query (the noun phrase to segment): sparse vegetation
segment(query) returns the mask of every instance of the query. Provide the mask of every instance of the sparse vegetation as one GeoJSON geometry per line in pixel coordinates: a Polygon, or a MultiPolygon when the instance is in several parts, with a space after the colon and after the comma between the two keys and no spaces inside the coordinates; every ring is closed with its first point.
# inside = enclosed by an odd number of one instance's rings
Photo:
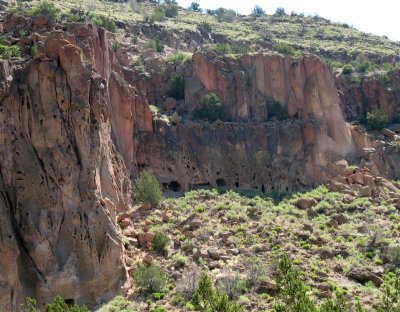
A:
{"type": "Polygon", "coordinates": [[[94,14],[91,15],[91,20],[94,25],[98,26],[103,27],[107,30],[111,32],[115,32],[116,30],[116,25],[114,20],[108,16],[94,14]]]}
{"type": "Polygon", "coordinates": [[[377,108],[372,111],[367,113],[367,115],[366,119],[368,124],[372,129],[377,130],[381,130],[387,125],[389,121],[389,117],[387,113],[382,109],[381,108],[377,108]]]}
{"type": "Polygon", "coordinates": [[[96,311],[98,312],[136,312],[136,308],[133,302],[121,296],[118,296],[106,304],[101,307],[101,308],[96,311]]]}
{"type": "Polygon", "coordinates": [[[8,59],[12,57],[16,57],[20,56],[20,49],[18,46],[14,45],[9,46],[1,45],[0,46],[0,58],[4,59],[8,59]]]}
{"type": "Polygon", "coordinates": [[[44,16],[50,21],[56,21],[59,17],[61,10],[55,6],[53,2],[46,0],[41,0],[40,2],[36,4],[33,8],[27,11],[28,14],[35,17],[40,15],[44,16]]]}
{"type": "MultiPolygon", "coordinates": [[[[54,301],[46,304],[44,308],[45,312],[89,312],[90,310],[84,305],[68,304],[61,296],[57,296],[54,301]]],[[[35,299],[27,297],[24,304],[19,305],[18,310],[20,312],[40,312],[40,310],[37,306],[37,303],[35,299]]]]}

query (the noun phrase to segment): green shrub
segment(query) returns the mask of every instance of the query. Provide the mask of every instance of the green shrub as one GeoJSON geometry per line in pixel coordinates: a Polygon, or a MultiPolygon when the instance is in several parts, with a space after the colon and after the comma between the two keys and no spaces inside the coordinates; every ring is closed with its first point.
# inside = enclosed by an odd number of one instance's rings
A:
{"type": "Polygon", "coordinates": [[[166,276],[162,270],[155,264],[147,265],[142,263],[136,270],[133,275],[134,281],[139,290],[147,293],[151,293],[158,292],[162,291],[165,286],[166,280],[166,276]]]}
{"type": "Polygon", "coordinates": [[[117,52],[122,46],[120,42],[119,41],[115,41],[112,43],[112,47],[113,51],[117,52]]]}
{"type": "Polygon", "coordinates": [[[187,262],[188,262],[188,258],[180,253],[176,253],[178,254],[173,255],[171,261],[172,259],[173,266],[176,268],[181,268],[185,266],[186,266],[187,262]]]}
{"type": "Polygon", "coordinates": [[[99,312],[115,312],[119,311],[124,312],[135,312],[136,310],[134,303],[130,301],[122,296],[116,296],[115,298],[106,304],[101,307],[101,308],[96,311],[99,312]]]}
{"type": "Polygon", "coordinates": [[[205,21],[202,21],[201,23],[197,25],[197,29],[201,32],[207,33],[211,33],[212,32],[212,28],[211,24],[205,21]]]}
{"type": "Polygon", "coordinates": [[[51,1],[43,0],[36,5],[31,9],[27,11],[27,14],[34,17],[41,15],[45,16],[49,21],[54,21],[58,19],[60,13],[60,9],[57,8],[51,1]]]}
{"type": "MultiPolygon", "coordinates": [[[[90,310],[84,305],[77,305],[73,304],[71,305],[66,303],[66,302],[61,296],[57,296],[54,301],[45,305],[44,311],[47,312],[89,312],[90,310]]],[[[24,304],[19,305],[18,311],[23,312],[39,312],[41,311],[37,308],[37,304],[35,299],[27,297],[24,304]]]]}
{"type": "Polygon", "coordinates": [[[211,93],[204,98],[202,102],[200,107],[193,110],[192,115],[194,119],[202,120],[206,120],[212,122],[213,122],[219,119],[223,121],[228,121],[229,119],[228,115],[226,111],[222,105],[218,97],[215,93],[211,93]]]}
{"type": "Polygon", "coordinates": [[[166,61],[169,62],[185,62],[189,60],[191,60],[193,54],[189,52],[178,51],[176,52],[168,56],[167,55],[166,61]]]}
{"type": "Polygon", "coordinates": [[[165,250],[168,245],[170,241],[169,237],[165,234],[160,232],[156,232],[154,236],[152,241],[152,245],[153,249],[154,250],[160,253],[161,253],[165,250]]]}
{"type": "Polygon", "coordinates": [[[95,15],[91,15],[91,20],[94,25],[102,27],[111,32],[115,32],[116,30],[116,25],[114,20],[107,16],[99,15],[93,14],[95,15]]]}
{"type": "Polygon", "coordinates": [[[373,70],[377,68],[377,65],[374,63],[370,61],[365,57],[358,57],[352,64],[356,71],[362,73],[366,73],[373,70]]]}
{"type": "Polygon", "coordinates": [[[217,289],[213,286],[212,282],[209,276],[204,273],[200,280],[199,285],[193,296],[192,301],[195,307],[203,311],[234,312],[239,312],[244,310],[235,301],[229,300],[228,296],[223,292],[217,288],[217,289]]]}
{"type": "Polygon", "coordinates": [[[158,53],[163,53],[165,48],[162,42],[158,40],[151,40],[147,43],[146,47],[149,49],[157,50],[155,51],[158,53]]]}
{"type": "Polygon", "coordinates": [[[268,105],[268,117],[271,118],[275,117],[276,118],[280,121],[282,121],[288,118],[288,113],[286,109],[280,102],[275,101],[268,105]]]}
{"type": "Polygon", "coordinates": [[[294,57],[297,57],[301,55],[302,54],[293,47],[289,45],[280,43],[281,44],[278,44],[273,47],[274,51],[278,52],[278,53],[286,55],[290,55],[294,57]]]}
{"type": "Polygon", "coordinates": [[[225,54],[245,54],[250,52],[252,50],[246,45],[240,45],[236,43],[218,43],[214,45],[213,46],[213,47],[215,50],[225,54]]]}
{"type": "Polygon", "coordinates": [[[4,59],[8,59],[12,57],[16,57],[20,56],[20,49],[18,46],[14,45],[10,46],[0,45],[0,58],[4,59]]]}
{"type": "Polygon", "coordinates": [[[218,8],[220,9],[215,10],[214,14],[219,22],[226,22],[230,23],[234,21],[237,15],[235,11],[230,9],[218,8]]]}
{"type": "Polygon", "coordinates": [[[163,22],[166,18],[165,11],[161,8],[156,8],[150,16],[149,20],[150,20],[151,23],[159,22],[163,22]]]}
{"type": "Polygon", "coordinates": [[[157,292],[152,294],[153,299],[155,299],[157,301],[162,299],[166,296],[165,295],[164,293],[157,292]]]}
{"type": "Polygon", "coordinates": [[[154,175],[145,171],[141,173],[136,181],[136,184],[134,190],[134,194],[137,200],[141,201],[139,202],[149,203],[153,205],[157,205],[161,201],[162,197],[162,192],[159,183],[154,175]]]}
{"type": "Polygon", "coordinates": [[[377,130],[381,130],[387,125],[389,121],[389,117],[387,113],[382,109],[381,108],[377,108],[372,111],[367,113],[367,118],[366,116],[367,123],[372,129],[377,130]]]}
{"type": "Polygon", "coordinates": [[[166,17],[171,17],[169,18],[175,17],[178,15],[179,7],[175,1],[171,1],[169,2],[164,4],[163,9],[164,7],[164,12],[166,17]]]}
{"type": "Polygon", "coordinates": [[[343,68],[342,70],[342,74],[347,75],[347,74],[351,74],[353,72],[353,68],[350,64],[346,64],[343,68]]]}
{"type": "Polygon", "coordinates": [[[168,89],[166,93],[166,95],[173,98],[177,100],[181,100],[184,99],[185,82],[184,77],[183,77],[179,75],[175,75],[172,80],[168,89]]]}

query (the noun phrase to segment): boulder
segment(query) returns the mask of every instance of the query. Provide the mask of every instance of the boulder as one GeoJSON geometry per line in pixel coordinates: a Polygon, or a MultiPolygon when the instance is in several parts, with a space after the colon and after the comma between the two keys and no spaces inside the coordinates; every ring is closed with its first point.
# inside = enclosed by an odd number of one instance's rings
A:
{"type": "Polygon", "coordinates": [[[362,284],[364,284],[370,281],[377,287],[381,286],[383,282],[383,279],[379,276],[369,270],[365,268],[353,268],[348,272],[347,277],[353,279],[362,284]]]}
{"type": "Polygon", "coordinates": [[[299,208],[305,210],[310,208],[313,207],[318,204],[318,201],[316,199],[312,198],[299,198],[296,203],[299,208]]]}

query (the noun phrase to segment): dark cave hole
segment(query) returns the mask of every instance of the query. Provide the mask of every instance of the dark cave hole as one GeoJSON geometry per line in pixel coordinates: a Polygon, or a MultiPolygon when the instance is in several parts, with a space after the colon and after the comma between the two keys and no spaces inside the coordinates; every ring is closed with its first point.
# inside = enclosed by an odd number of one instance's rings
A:
{"type": "Polygon", "coordinates": [[[71,307],[74,306],[75,302],[75,300],[73,299],[66,299],[64,300],[67,305],[71,307]]]}
{"type": "Polygon", "coordinates": [[[216,180],[216,183],[217,187],[226,187],[227,185],[226,181],[224,179],[220,178],[216,180]]]}
{"type": "Polygon", "coordinates": [[[262,188],[261,189],[262,193],[265,193],[265,188],[264,184],[262,184],[262,188]]]}
{"type": "Polygon", "coordinates": [[[174,192],[179,192],[181,189],[181,185],[176,181],[171,181],[168,185],[168,189],[174,192]]]}
{"type": "Polygon", "coordinates": [[[239,188],[239,182],[235,182],[235,187],[239,188]]]}

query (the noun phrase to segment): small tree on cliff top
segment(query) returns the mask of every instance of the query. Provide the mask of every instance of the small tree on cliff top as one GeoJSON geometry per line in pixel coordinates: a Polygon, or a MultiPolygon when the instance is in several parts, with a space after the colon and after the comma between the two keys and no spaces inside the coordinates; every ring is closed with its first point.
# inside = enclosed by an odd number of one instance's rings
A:
{"type": "Polygon", "coordinates": [[[141,202],[156,205],[161,201],[162,197],[162,192],[159,183],[154,175],[145,171],[141,173],[136,181],[136,184],[134,190],[134,194],[135,198],[141,202]]]}

